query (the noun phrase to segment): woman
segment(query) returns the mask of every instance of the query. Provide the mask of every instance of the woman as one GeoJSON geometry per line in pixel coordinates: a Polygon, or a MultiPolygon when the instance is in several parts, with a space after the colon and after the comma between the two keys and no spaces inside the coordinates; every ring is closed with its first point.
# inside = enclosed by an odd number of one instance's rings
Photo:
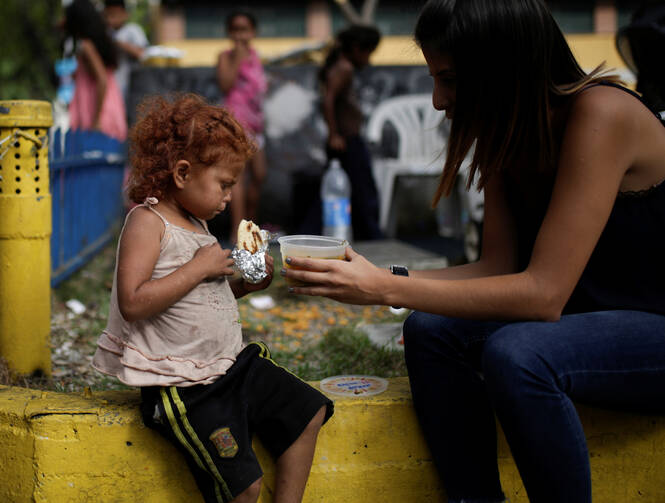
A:
{"type": "Polygon", "coordinates": [[[657,117],[636,97],[596,70],[587,75],[580,68],[542,0],[429,0],[420,15],[414,32],[434,81],[433,106],[453,118],[447,156],[435,200],[450,192],[464,157],[475,142],[470,181],[476,173],[486,198],[482,256],[478,262],[436,271],[414,271],[404,277],[379,269],[349,248],[346,262],[287,258],[292,267],[283,275],[312,285],[293,288],[292,293],[325,296],[349,303],[399,305],[415,310],[404,324],[405,351],[415,408],[451,502],[504,502],[498,475],[494,413],[499,417],[531,502],[591,502],[590,468],[584,435],[572,401],[627,409],[660,410],[665,409],[665,236],[665,129],[657,117]]]}
{"type": "Polygon", "coordinates": [[[73,97],[69,107],[71,129],[97,130],[121,141],[127,138],[127,126],[124,102],[113,73],[117,64],[117,56],[114,43],[108,32],[101,14],[89,0],[75,0],[65,8],[64,30],[70,36],[76,41],[77,67],[75,74],[75,88],[73,97]]]}

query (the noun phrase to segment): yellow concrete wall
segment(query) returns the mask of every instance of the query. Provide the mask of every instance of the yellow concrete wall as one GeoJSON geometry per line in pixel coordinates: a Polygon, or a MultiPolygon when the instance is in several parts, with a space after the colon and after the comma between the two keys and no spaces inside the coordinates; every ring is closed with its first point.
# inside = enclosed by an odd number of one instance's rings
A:
{"type": "MultiPolygon", "coordinates": [[[[177,450],[143,425],[138,412],[139,395],[135,392],[103,392],[88,395],[44,392],[0,386],[0,467],[0,502],[110,502],[121,501],[162,502],[202,501],[186,465],[177,450]]],[[[389,390],[381,395],[363,400],[344,398],[336,399],[336,413],[324,428],[318,443],[305,502],[368,502],[441,501],[442,490],[421,437],[411,406],[406,378],[391,381],[389,390]]],[[[269,503],[274,483],[274,464],[261,445],[255,445],[266,476],[260,503],[269,503]]]]}
{"type": "MultiPolygon", "coordinates": [[[[591,69],[604,61],[611,67],[626,68],[615,48],[614,34],[572,34],[566,36],[574,54],[585,69],[591,69]]],[[[383,38],[379,46],[372,56],[371,63],[377,65],[402,65],[425,64],[422,54],[411,36],[390,36],[383,38]]],[[[181,66],[215,66],[219,52],[229,47],[229,42],[225,39],[187,39],[178,41],[170,41],[167,45],[184,51],[184,55],[181,61],[181,66]]],[[[316,39],[300,38],[259,38],[254,41],[254,45],[263,58],[270,58],[275,57],[302,46],[317,43],[316,39]]]]}
{"type": "MultiPolygon", "coordinates": [[[[202,501],[184,461],[176,450],[155,433],[143,426],[138,413],[139,394],[134,391],[67,394],[0,386],[0,502],[161,502],[202,501]]],[[[445,501],[444,492],[437,477],[414,415],[406,378],[391,379],[388,391],[375,397],[357,398],[335,398],[336,413],[321,432],[304,501],[308,503],[432,502],[445,501]]],[[[588,440],[591,457],[594,501],[616,503],[639,501],[643,503],[663,503],[665,497],[665,417],[644,416],[579,407],[588,440]]],[[[512,503],[526,503],[527,499],[504,438],[499,436],[499,459],[503,488],[512,503]]],[[[274,465],[260,445],[255,445],[266,474],[260,503],[268,503],[274,484],[274,465]]]]}

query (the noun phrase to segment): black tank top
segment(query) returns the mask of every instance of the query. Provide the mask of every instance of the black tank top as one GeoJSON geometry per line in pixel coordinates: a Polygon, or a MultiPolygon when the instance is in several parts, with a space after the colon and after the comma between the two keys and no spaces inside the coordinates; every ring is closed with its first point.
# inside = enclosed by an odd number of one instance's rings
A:
{"type": "MultiPolygon", "coordinates": [[[[564,314],[606,310],[639,310],[665,314],[665,180],[650,189],[637,192],[622,192],[618,194],[607,223],[585,268],[576,287],[564,309],[564,314]]],[[[554,177],[535,176],[529,183],[518,183],[506,174],[505,179],[507,199],[517,227],[519,266],[522,271],[528,265],[537,234],[544,218],[552,192],[554,177]]],[[[626,91],[642,101],[638,95],[627,89],[609,82],[595,85],[610,85],[626,91]]],[[[656,114],[664,127],[665,122],[656,114]]]]}

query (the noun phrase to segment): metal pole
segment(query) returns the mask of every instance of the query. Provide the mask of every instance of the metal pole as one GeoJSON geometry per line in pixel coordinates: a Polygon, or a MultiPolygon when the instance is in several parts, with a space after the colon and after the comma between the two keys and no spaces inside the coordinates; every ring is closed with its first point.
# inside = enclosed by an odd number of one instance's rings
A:
{"type": "Polygon", "coordinates": [[[22,100],[18,101],[0,101],[0,357],[5,359],[11,371],[20,374],[40,373],[46,375],[51,375],[50,338],[50,263],[51,197],[49,189],[48,152],[48,129],[52,124],[51,103],[43,101],[22,100]]]}

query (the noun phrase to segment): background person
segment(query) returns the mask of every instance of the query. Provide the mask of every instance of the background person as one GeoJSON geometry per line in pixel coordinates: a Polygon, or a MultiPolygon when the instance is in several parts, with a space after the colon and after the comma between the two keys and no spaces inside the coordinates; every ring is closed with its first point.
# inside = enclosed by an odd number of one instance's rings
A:
{"type": "Polygon", "coordinates": [[[380,34],[376,28],[363,25],[352,25],[337,34],[335,44],[327,56],[319,72],[321,87],[323,116],[328,128],[328,135],[326,147],[329,162],[332,158],[338,158],[351,183],[351,213],[354,240],[380,239],[383,235],[378,225],[379,208],[378,195],[372,172],[370,151],[360,133],[364,118],[358,100],[355,88],[355,76],[357,71],[368,65],[370,56],[379,44],[380,34]]]}
{"type": "Polygon", "coordinates": [[[143,29],[139,24],[129,21],[129,14],[126,9],[124,0],[105,0],[104,17],[112,32],[112,36],[118,51],[118,64],[114,74],[126,105],[127,104],[132,69],[139,65],[145,49],[150,45],[143,29]]]}
{"type": "Polygon", "coordinates": [[[71,129],[97,130],[121,141],[127,138],[127,127],[124,101],[118,87],[113,73],[117,63],[116,49],[101,15],[89,0],[74,0],[65,10],[64,27],[65,33],[74,39],[77,62],[77,67],[74,76],[74,93],[69,108],[71,129]]]}
{"type": "Polygon", "coordinates": [[[236,232],[241,219],[256,220],[261,189],[266,173],[263,102],[267,84],[262,64],[256,51],[251,45],[252,39],[256,36],[257,24],[256,18],[248,11],[235,11],[228,16],[226,22],[227,33],[232,42],[232,48],[219,54],[217,68],[217,78],[221,92],[225,95],[223,103],[233,114],[255,141],[258,147],[254,155],[248,162],[247,176],[240,179],[234,187],[230,210],[231,214],[231,240],[234,244],[237,239],[236,232]]]}
{"type": "Polygon", "coordinates": [[[665,129],[658,117],[633,94],[597,70],[588,75],[583,72],[542,0],[430,0],[421,12],[414,32],[434,81],[433,106],[453,118],[446,159],[434,203],[450,191],[467,152],[476,144],[469,177],[479,173],[479,186],[485,190],[485,216],[482,255],[478,262],[440,270],[409,272],[407,278],[376,267],[349,248],[346,261],[286,258],[293,267],[282,274],[312,286],[291,288],[294,294],[321,295],[348,303],[398,305],[415,310],[404,324],[405,352],[415,409],[450,501],[504,502],[496,459],[495,412],[504,432],[531,502],[579,503],[592,501],[589,453],[573,401],[606,407],[661,412],[665,410],[665,287],[663,275],[665,208],[665,129]]]}

